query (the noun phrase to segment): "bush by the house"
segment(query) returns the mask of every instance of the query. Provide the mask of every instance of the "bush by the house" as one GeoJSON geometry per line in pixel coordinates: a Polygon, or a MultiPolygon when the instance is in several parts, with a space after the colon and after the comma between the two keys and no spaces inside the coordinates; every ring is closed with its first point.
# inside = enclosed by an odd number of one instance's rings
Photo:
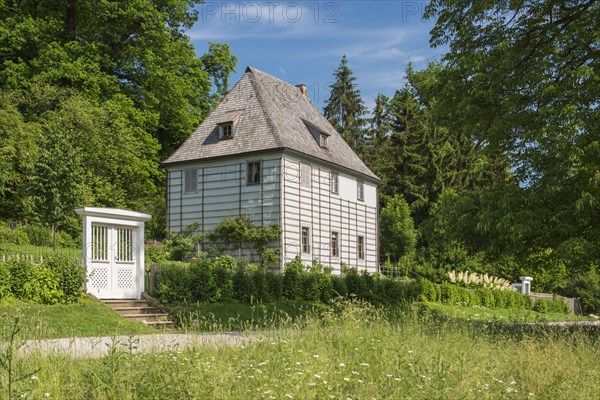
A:
{"type": "MultiPolygon", "coordinates": [[[[480,288],[474,290],[446,282],[439,286],[424,278],[414,281],[398,281],[382,275],[364,273],[354,268],[345,267],[342,274],[338,276],[332,275],[330,270],[316,263],[309,268],[298,259],[288,263],[283,273],[274,272],[266,268],[251,264],[237,264],[234,259],[228,256],[221,256],[212,261],[207,258],[203,258],[192,264],[173,262],[162,263],[158,271],[158,283],[154,294],[162,301],[174,304],[196,302],[220,302],[232,300],[243,303],[270,302],[282,300],[320,302],[326,303],[337,297],[347,297],[360,299],[376,304],[395,305],[416,301],[427,301],[453,305],[482,306],[488,308],[523,309],[533,309],[533,304],[531,298],[518,292],[480,288]]],[[[570,312],[566,303],[544,301],[535,307],[542,312],[570,312]]]]}
{"type": "Polygon", "coordinates": [[[81,295],[84,278],[83,268],[79,264],[64,257],[55,256],[49,258],[42,264],[37,264],[24,260],[14,260],[4,263],[0,263],[0,298],[13,297],[22,301],[45,304],[68,303],[74,302],[81,295]]]}

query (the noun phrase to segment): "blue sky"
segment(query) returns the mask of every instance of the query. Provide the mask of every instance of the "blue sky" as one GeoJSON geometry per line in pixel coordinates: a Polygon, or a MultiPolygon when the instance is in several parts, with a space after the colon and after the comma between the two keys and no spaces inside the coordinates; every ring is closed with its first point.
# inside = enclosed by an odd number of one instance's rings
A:
{"type": "Polygon", "coordinates": [[[293,84],[305,83],[308,87],[308,93],[321,109],[328,94],[327,86],[333,81],[332,74],[337,67],[343,54],[348,56],[350,65],[367,106],[371,109],[377,94],[382,93],[390,96],[403,85],[405,67],[411,60],[417,69],[424,68],[429,60],[441,58],[444,49],[431,49],[429,45],[429,32],[433,26],[433,21],[424,21],[422,17],[427,1],[236,1],[207,1],[198,7],[199,20],[188,33],[199,55],[207,51],[209,41],[229,44],[233,53],[238,57],[238,71],[230,78],[233,85],[242,75],[246,66],[250,65],[293,84]]]}

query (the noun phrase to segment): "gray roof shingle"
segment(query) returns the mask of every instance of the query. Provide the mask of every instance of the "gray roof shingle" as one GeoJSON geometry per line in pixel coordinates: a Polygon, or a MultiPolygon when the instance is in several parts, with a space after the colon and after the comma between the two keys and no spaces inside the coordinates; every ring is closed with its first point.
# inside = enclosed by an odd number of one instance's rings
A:
{"type": "Polygon", "coordinates": [[[291,150],[359,173],[374,180],[380,181],[353,151],[308,97],[302,94],[298,88],[252,67],[248,67],[244,75],[194,132],[168,159],[163,162],[164,166],[177,163],[183,163],[271,150],[291,150]],[[233,139],[219,141],[217,124],[239,113],[239,118],[233,139]],[[321,147],[314,138],[305,121],[329,135],[327,148],[321,147]]]}

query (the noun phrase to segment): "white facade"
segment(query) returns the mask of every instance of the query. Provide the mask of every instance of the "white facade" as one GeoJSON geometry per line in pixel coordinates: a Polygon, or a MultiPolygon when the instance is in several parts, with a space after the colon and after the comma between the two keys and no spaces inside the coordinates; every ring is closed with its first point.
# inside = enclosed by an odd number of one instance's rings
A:
{"type": "Polygon", "coordinates": [[[377,273],[379,263],[378,238],[377,185],[372,180],[366,179],[344,169],[305,157],[282,152],[254,156],[223,158],[213,161],[167,166],[167,226],[174,234],[193,223],[198,222],[200,233],[205,233],[215,228],[221,220],[247,214],[255,224],[265,226],[276,224],[280,226],[282,231],[279,245],[281,261],[280,268],[299,254],[307,265],[315,259],[339,273],[342,263],[377,273]],[[261,162],[261,182],[254,184],[250,183],[248,173],[249,163],[261,162]],[[196,185],[188,183],[187,188],[197,189],[186,193],[185,170],[197,172],[188,173],[188,177],[197,177],[196,185]],[[337,192],[332,191],[331,182],[332,171],[339,176],[337,192]],[[332,235],[337,236],[337,251],[332,250],[332,235]],[[359,199],[359,181],[363,187],[363,200],[359,199]],[[307,237],[304,244],[301,236],[303,227],[307,237]]]}

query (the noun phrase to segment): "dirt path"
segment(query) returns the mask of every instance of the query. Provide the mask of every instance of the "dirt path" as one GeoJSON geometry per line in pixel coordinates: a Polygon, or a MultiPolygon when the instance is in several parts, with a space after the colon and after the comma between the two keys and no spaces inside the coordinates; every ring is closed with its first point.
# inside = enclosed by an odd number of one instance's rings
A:
{"type": "Polygon", "coordinates": [[[20,354],[49,356],[54,355],[84,358],[93,357],[102,357],[114,348],[133,353],[144,353],[154,351],[172,351],[190,347],[213,346],[239,346],[254,339],[237,331],[231,333],[182,333],[126,336],[106,337],[71,338],[36,340],[27,341],[20,350],[20,354]]]}

